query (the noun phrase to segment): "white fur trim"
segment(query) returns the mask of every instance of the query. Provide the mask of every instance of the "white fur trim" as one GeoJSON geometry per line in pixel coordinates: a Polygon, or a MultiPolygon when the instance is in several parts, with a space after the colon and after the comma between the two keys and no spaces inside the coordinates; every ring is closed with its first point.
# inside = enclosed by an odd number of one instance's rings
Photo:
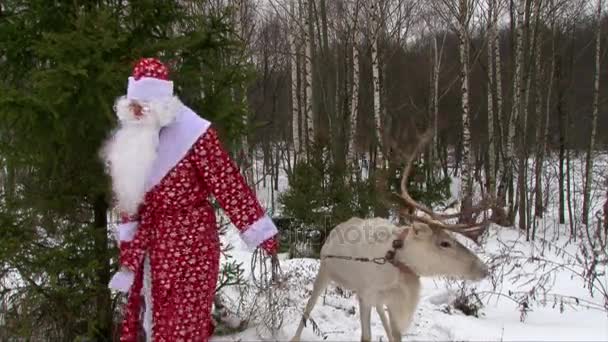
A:
{"type": "Polygon", "coordinates": [[[132,99],[146,101],[164,97],[169,97],[173,95],[173,83],[172,81],[157,79],[155,78],[143,77],[138,80],[129,76],[128,81],[127,98],[132,99]]]}
{"type": "Polygon", "coordinates": [[[265,215],[259,219],[252,224],[243,231],[240,236],[249,248],[254,248],[261,244],[261,243],[277,234],[278,230],[274,223],[268,215],[265,215]]]}
{"type": "Polygon", "coordinates": [[[152,328],[153,330],[153,303],[152,292],[151,269],[149,255],[146,255],[144,261],[143,284],[142,290],[144,298],[145,304],[145,309],[143,322],[143,326],[146,333],[146,341],[151,342],[153,339],[152,328]]]}
{"type": "Polygon", "coordinates": [[[127,293],[131,287],[134,281],[134,274],[131,270],[121,271],[116,273],[111,279],[109,284],[109,288],[120,292],[127,293]]]}
{"type": "Polygon", "coordinates": [[[121,242],[127,242],[132,241],[137,230],[137,227],[139,223],[138,221],[135,221],[131,222],[125,223],[117,225],[117,233],[118,241],[121,242]]]}
{"type": "Polygon", "coordinates": [[[182,109],[178,113],[173,123],[161,129],[160,134],[160,139],[157,153],[157,157],[151,171],[147,186],[148,191],[162,180],[185,156],[194,144],[207,130],[211,124],[210,122],[201,118],[188,107],[182,105],[182,109]]]}

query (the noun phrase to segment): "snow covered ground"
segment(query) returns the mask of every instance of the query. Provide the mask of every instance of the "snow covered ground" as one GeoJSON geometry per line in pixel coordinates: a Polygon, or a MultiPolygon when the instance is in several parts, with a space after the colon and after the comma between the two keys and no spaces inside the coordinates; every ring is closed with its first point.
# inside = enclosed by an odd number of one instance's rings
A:
{"type": "MultiPolygon", "coordinates": [[[[447,341],[608,341],[608,315],[600,309],[601,297],[591,298],[587,290],[582,287],[583,281],[573,273],[561,270],[554,274],[554,287],[547,293],[544,306],[540,290],[536,300],[531,300],[523,322],[521,306],[512,299],[500,296],[510,293],[529,292],[532,286],[523,284],[530,280],[525,277],[516,281],[516,277],[525,272],[516,270],[499,281],[495,289],[490,279],[478,284],[476,291],[484,305],[479,318],[467,316],[457,311],[446,312],[447,303],[458,293],[458,283],[443,279],[423,279],[422,297],[411,327],[404,335],[404,340],[447,341]],[[568,295],[597,304],[592,308],[587,308],[584,304],[571,306],[568,295]],[[564,307],[560,311],[561,302],[565,300],[564,307]],[[564,296],[553,297],[551,294],[564,296]]],[[[312,341],[357,341],[360,337],[358,309],[355,296],[338,292],[335,286],[331,286],[312,312],[312,317],[320,330],[316,334],[309,323],[301,339],[312,341]]],[[[301,313],[309,297],[319,261],[312,259],[282,260],[282,271],[290,277],[287,294],[290,305],[296,305],[281,313],[284,321],[278,339],[283,340],[291,338],[297,327],[301,313]]],[[[488,259],[494,254],[502,254],[504,248],[509,248],[511,256],[522,255],[521,259],[515,259],[494,266],[509,268],[522,263],[528,258],[524,253],[531,253],[531,247],[517,231],[494,228],[491,233],[481,255],[488,259]]],[[[213,341],[237,341],[272,340],[267,332],[259,326],[254,326],[240,333],[213,338],[213,341]]],[[[372,332],[374,340],[387,340],[378,315],[372,313],[372,332]]],[[[250,265],[251,253],[241,250],[233,256],[246,267],[250,265]]],[[[254,319],[264,307],[256,307],[250,298],[239,316],[251,310],[254,319]]],[[[239,298],[239,290],[230,288],[229,297],[233,302],[228,306],[235,308],[239,298]]],[[[544,257],[561,263],[556,250],[545,250],[544,257]]],[[[536,270],[532,262],[521,269],[536,270]]],[[[238,244],[238,236],[232,235],[229,239],[238,244]]]]}
{"type": "MultiPolygon", "coordinates": [[[[493,276],[479,283],[466,284],[466,293],[473,291],[482,303],[479,317],[468,316],[448,306],[457,295],[463,283],[447,279],[423,279],[422,297],[411,326],[403,335],[403,340],[443,341],[608,341],[608,314],[603,308],[605,299],[599,290],[608,288],[608,277],[605,272],[595,284],[593,294],[584,278],[586,264],[580,260],[580,243],[569,240],[569,224],[561,225],[557,223],[557,186],[554,162],[547,162],[546,182],[549,186],[549,209],[545,219],[538,221],[538,240],[526,243],[525,236],[517,230],[494,226],[490,228],[481,247],[460,240],[477,251],[493,268],[493,276]]],[[[239,316],[250,320],[249,328],[237,333],[214,337],[213,341],[290,340],[297,327],[301,313],[309,297],[319,262],[313,259],[287,259],[282,255],[281,267],[288,283],[281,289],[275,289],[274,295],[279,298],[282,308],[277,315],[283,322],[278,335],[273,338],[264,327],[266,296],[251,286],[228,288],[224,292],[227,307],[239,316]]],[[[302,340],[319,341],[358,341],[360,337],[359,314],[355,295],[331,285],[310,315],[316,326],[308,324],[302,336],[302,340]]],[[[232,257],[242,264],[251,285],[251,251],[247,250],[233,228],[222,239],[235,247],[232,257]]],[[[372,340],[387,341],[379,316],[372,310],[372,340]]],[[[575,167],[573,189],[578,198],[580,194],[582,172],[575,167]]],[[[604,187],[598,186],[598,191],[594,192],[594,208],[599,208],[603,202],[604,187]]],[[[271,205],[268,189],[259,189],[258,195],[268,209],[271,205]]],[[[608,158],[597,158],[601,160],[596,164],[597,174],[604,174],[608,158]]],[[[286,176],[280,178],[280,188],[285,189],[287,185],[286,176]]],[[[603,179],[596,179],[596,184],[602,184],[603,179]]]]}

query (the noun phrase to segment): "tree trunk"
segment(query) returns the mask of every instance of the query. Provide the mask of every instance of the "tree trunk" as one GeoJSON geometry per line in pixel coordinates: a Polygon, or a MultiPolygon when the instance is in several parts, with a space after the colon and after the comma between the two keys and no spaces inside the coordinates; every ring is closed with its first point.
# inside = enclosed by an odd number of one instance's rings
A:
{"type": "Polygon", "coordinates": [[[290,29],[288,33],[290,52],[291,86],[292,116],[292,131],[294,154],[294,166],[297,162],[298,155],[301,151],[300,126],[300,106],[298,98],[298,62],[297,25],[295,18],[297,18],[296,13],[295,0],[290,0],[290,7],[291,16],[290,25],[290,29]]]}
{"type": "MultiPolygon", "coordinates": [[[[350,113],[348,104],[350,99],[349,94],[348,74],[349,66],[348,62],[350,53],[348,46],[348,38],[347,34],[340,34],[339,42],[335,49],[328,48],[328,55],[335,70],[333,73],[334,77],[332,80],[333,94],[333,116],[336,122],[334,130],[329,132],[332,143],[334,159],[338,170],[345,176],[350,176],[346,171],[350,161],[348,158],[349,130],[348,116],[350,113]]],[[[345,32],[348,25],[348,15],[342,14],[336,19],[337,23],[336,34],[345,32]]]]}
{"type": "Polygon", "coordinates": [[[431,163],[433,163],[438,152],[438,119],[439,87],[439,78],[441,58],[439,55],[438,47],[437,36],[435,32],[433,32],[433,65],[431,77],[432,85],[431,92],[432,96],[431,103],[431,118],[433,130],[433,139],[431,149],[430,148],[431,154],[431,163]]]}
{"type": "Polygon", "coordinates": [[[508,135],[503,120],[503,98],[502,75],[502,66],[500,46],[500,37],[498,29],[498,23],[500,11],[498,7],[495,6],[493,23],[494,27],[494,38],[493,42],[495,63],[495,69],[496,105],[496,109],[498,141],[499,141],[496,158],[496,170],[501,170],[502,176],[497,193],[498,200],[500,205],[503,206],[506,204],[506,184],[504,176],[506,176],[504,166],[504,149],[508,135]]]}
{"type": "MultiPolygon", "coordinates": [[[[241,145],[243,160],[242,166],[243,168],[245,178],[252,191],[256,192],[256,189],[253,168],[253,152],[249,143],[248,134],[246,131],[241,137],[241,145]]],[[[243,17],[243,9],[241,0],[234,0],[233,4],[235,9],[235,16],[233,21],[235,26],[235,30],[241,39],[241,40],[245,40],[243,17]]],[[[239,94],[242,105],[246,108],[247,106],[247,99],[246,86],[243,82],[239,87],[239,94]]],[[[242,119],[242,123],[245,128],[249,127],[249,119],[246,111],[242,119]]],[[[237,101],[236,97],[234,101],[237,101]]]]}
{"type": "Polygon", "coordinates": [[[535,66],[534,61],[536,50],[536,44],[540,15],[540,7],[542,3],[542,0],[527,0],[524,18],[525,25],[524,28],[524,62],[522,67],[523,71],[523,81],[525,86],[522,90],[521,98],[523,99],[521,103],[520,116],[523,120],[522,127],[523,127],[522,132],[526,132],[528,116],[529,102],[532,90],[532,81],[534,78],[535,66]],[[530,30],[531,23],[534,16],[534,29],[530,30]],[[535,3],[534,12],[532,10],[532,3],[535,3]]]}
{"type": "Polygon", "coordinates": [[[328,27],[328,22],[327,15],[326,0],[319,0],[319,10],[321,18],[321,32],[323,51],[324,49],[325,54],[329,54],[329,50],[328,27]]]}
{"type": "MultiPolygon", "coordinates": [[[[473,193],[473,181],[474,159],[471,155],[471,137],[469,107],[469,23],[471,15],[468,0],[460,0],[457,13],[458,27],[457,31],[460,68],[460,74],[461,88],[460,88],[462,116],[462,137],[461,142],[462,146],[461,157],[461,174],[460,198],[462,202],[462,210],[466,213],[472,207],[473,193]]],[[[460,220],[464,222],[469,222],[471,218],[470,214],[465,214],[460,220]]]]}
{"type": "Polygon", "coordinates": [[[571,164],[570,149],[566,149],[566,180],[567,192],[566,190],[567,198],[567,203],[568,209],[570,230],[571,238],[576,239],[576,232],[574,218],[572,204],[573,206],[572,197],[571,172],[571,164]]]}
{"type": "Polygon", "coordinates": [[[11,163],[7,163],[6,159],[2,160],[4,167],[2,171],[4,175],[3,184],[3,188],[4,198],[5,204],[12,205],[16,195],[17,182],[16,173],[15,167],[11,163]]]}
{"type": "Polygon", "coordinates": [[[560,57],[557,55],[556,69],[556,73],[558,88],[557,110],[559,118],[558,120],[559,140],[559,214],[559,224],[565,224],[565,213],[566,209],[565,204],[565,187],[564,164],[566,144],[566,140],[565,136],[566,132],[566,124],[565,111],[563,107],[564,95],[564,90],[561,84],[562,76],[562,70],[560,57]]]}
{"type": "Polygon", "coordinates": [[[95,334],[95,340],[106,340],[108,336],[112,336],[112,328],[113,320],[111,300],[111,294],[107,286],[111,278],[109,261],[110,257],[108,247],[109,243],[108,238],[108,226],[107,216],[109,207],[105,199],[105,195],[98,195],[93,205],[94,209],[94,238],[96,259],[99,263],[96,273],[97,278],[96,289],[96,309],[97,311],[95,321],[96,325],[95,334]]]}
{"type": "Polygon", "coordinates": [[[371,9],[370,13],[371,17],[372,32],[371,43],[372,72],[373,94],[374,122],[375,122],[376,154],[376,167],[380,168],[384,168],[383,143],[381,107],[380,65],[380,60],[378,48],[378,44],[380,31],[378,4],[379,0],[373,0],[371,3],[371,9]]]}
{"type": "MultiPolygon", "coordinates": [[[[281,156],[280,149],[278,145],[275,152],[274,177],[274,189],[275,191],[279,191],[279,178],[280,174],[281,156]]],[[[274,209],[274,196],[272,203],[274,209]]]]}
{"type": "Polygon", "coordinates": [[[584,191],[582,221],[586,226],[588,223],[590,206],[591,190],[593,183],[593,153],[595,142],[595,138],[597,130],[597,126],[599,107],[600,71],[601,36],[601,24],[602,0],[598,0],[596,18],[596,40],[594,85],[593,96],[593,101],[592,116],[591,120],[592,124],[591,132],[586,159],[586,174],[585,178],[584,191]]]}
{"type": "MultiPolygon", "coordinates": [[[[523,67],[523,35],[524,11],[526,4],[526,0],[519,0],[517,8],[516,42],[515,65],[515,69],[513,91],[513,98],[512,109],[508,125],[508,134],[506,144],[504,169],[505,179],[509,188],[512,186],[513,179],[514,157],[514,145],[516,138],[516,129],[518,125],[519,115],[522,100],[521,95],[524,90],[524,86],[522,81],[523,67]]],[[[511,199],[510,203],[513,211],[513,203],[511,199]]],[[[512,210],[510,215],[513,215],[512,210]]]]}
{"type": "Polygon", "coordinates": [[[527,225],[527,216],[526,214],[527,204],[527,118],[529,80],[530,82],[529,72],[530,68],[526,68],[525,52],[529,47],[529,41],[525,36],[529,36],[528,24],[529,20],[529,7],[530,1],[525,0],[521,0],[518,6],[518,35],[521,29],[521,37],[517,37],[519,42],[518,47],[519,58],[517,63],[519,68],[519,80],[516,81],[518,86],[514,91],[519,93],[517,102],[513,104],[519,106],[518,114],[514,116],[511,142],[515,145],[516,137],[515,132],[519,130],[521,137],[518,141],[520,142],[519,146],[517,173],[518,177],[517,182],[519,210],[518,209],[519,219],[518,227],[526,233],[527,240],[529,240],[529,233],[527,225]],[[522,10],[525,14],[522,16],[522,10]]]}
{"type": "Polygon", "coordinates": [[[310,149],[311,145],[314,141],[314,133],[313,98],[312,83],[313,83],[312,62],[312,58],[314,26],[312,19],[312,0],[305,0],[303,5],[304,7],[303,15],[304,19],[304,50],[305,48],[304,59],[305,68],[304,75],[304,87],[305,91],[304,110],[306,128],[305,149],[307,159],[310,158],[310,149]]]}
{"type": "MultiPolygon", "coordinates": [[[[468,22],[469,12],[467,0],[460,0],[458,39],[459,39],[459,52],[461,67],[461,83],[462,127],[462,159],[461,182],[461,191],[460,195],[462,202],[463,212],[472,207],[473,183],[472,179],[473,161],[471,154],[470,120],[469,111],[469,55],[468,22]]],[[[465,222],[470,217],[464,217],[465,222]]]]}
{"type": "Polygon", "coordinates": [[[349,133],[348,154],[349,160],[357,173],[359,168],[359,159],[356,152],[355,140],[357,129],[357,123],[359,108],[360,71],[359,46],[361,35],[358,25],[358,4],[356,4],[356,8],[354,12],[353,23],[352,63],[352,79],[351,102],[349,128],[349,133]]]}
{"type": "MultiPolygon", "coordinates": [[[[535,46],[534,82],[535,96],[536,133],[536,149],[535,172],[535,184],[534,193],[535,205],[534,216],[539,217],[539,209],[542,214],[542,168],[544,148],[544,128],[545,122],[543,119],[544,117],[542,113],[542,96],[541,81],[542,75],[541,56],[542,52],[540,40],[537,40],[535,46]]],[[[534,238],[536,225],[534,225],[534,229],[531,234],[527,233],[533,241],[534,238]]],[[[531,211],[527,211],[527,217],[531,219],[532,217],[531,211]]],[[[529,233],[529,231],[531,222],[527,222],[527,227],[529,233]]],[[[532,203],[529,203],[528,209],[532,210],[532,203]]],[[[551,87],[551,81],[548,86],[551,87]]]]}
{"type": "Polygon", "coordinates": [[[607,183],[606,196],[606,200],[604,204],[603,210],[604,212],[604,241],[608,242],[608,185],[607,183]]]}
{"type": "Polygon", "coordinates": [[[298,0],[298,7],[297,14],[298,22],[303,24],[299,25],[295,23],[301,30],[295,31],[300,33],[301,41],[300,40],[296,46],[298,48],[299,74],[299,107],[300,119],[299,123],[300,131],[300,146],[301,154],[298,158],[298,160],[308,160],[308,128],[306,100],[306,36],[308,35],[307,14],[307,9],[306,0],[298,0]]]}
{"type": "MultiPolygon", "coordinates": [[[[322,94],[315,104],[319,110],[318,114],[323,113],[327,120],[328,124],[326,129],[321,129],[323,120],[322,115],[317,115],[315,122],[318,128],[316,134],[328,134],[329,157],[336,167],[341,168],[343,159],[343,149],[338,147],[340,135],[338,130],[340,113],[338,107],[338,101],[336,101],[336,94],[338,77],[337,73],[339,69],[336,62],[334,64],[333,52],[330,48],[328,21],[326,0],[319,0],[317,1],[311,1],[317,30],[318,52],[314,54],[315,66],[315,73],[318,80],[316,86],[322,94]]],[[[333,20],[333,25],[336,32],[341,32],[342,16],[340,15],[333,20]]],[[[340,50],[339,43],[334,46],[336,54],[340,50]]]]}
{"type": "MultiPolygon", "coordinates": [[[[555,23],[553,20],[552,25],[552,33],[551,37],[552,45],[551,53],[552,59],[549,71],[549,83],[547,92],[545,116],[541,114],[542,107],[540,100],[542,95],[541,84],[542,80],[540,74],[536,77],[537,105],[537,126],[536,137],[537,143],[535,177],[535,217],[542,218],[544,213],[543,196],[543,184],[544,160],[547,147],[548,131],[551,109],[551,100],[554,81],[556,56],[555,45],[555,23]]],[[[540,58],[537,58],[537,62],[540,63],[540,58]]]]}
{"type": "MultiPolygon", "coordinates": [[[[527,35],[525,51],[528,51],[528,65],[525,78],[526,86],[522,91],[524,96],[520,113],[522,124],[521,130],[523,137],[520,149],[520,155],[518,184],[519,200],[520,204],[519,211],[519,225],[520,229],[525,230],[528,242],[531,237],[530,224],[531,210],[529,193],[528,188],[528,156],[529,152],[528,147],[528,111],[531,93],[532,93],[532,80],[537,80],[541,72],[541,50],[539,26],[540,22],[542,0],[536,0],[534,1],[528,1],[526,9],[526,29],[527,35]],[[530,22],[534,16],[534,28],[530,33],[530,22]],[[532,2],[536,4],[532,13],[532,2]]],[[[537,94],[535,99],[536,103],[536,111],[537,117],[540,117],[541,103],[539,94],[537,94]]]]}
{"type": "Polygon", "coordinates": [[[488,34],[487,47],[488,69],[487,101],[488,115],[487,119],[488,139],[488,164],[487,175],[488,191],[491,197],[495,195],[495,172],[496,168],[495,161],[495,147],[494,118],[494,103],[493,99],[494,79],[494,62],[493,49],[495,31],[494,14],[495,0],[489,0],[488,17],[488,34]]]}
{"type": "Polygon", "coordinates": [[[432,80],[432,106],[431,111],[432,115],[433,135],[433,141],[431,149],[431,168],[434,169],[435,161],[437,160],[440,153],[439,146],[439,129],[438,125],[439,109],[439,101],[440,97],[439,88],[439,81],[443,54],[445,42],[447,36],[447,32],[444,32],[441,45],[441,49],[439,50],[436,33],[433,34],[433,57],[432,80]]]}

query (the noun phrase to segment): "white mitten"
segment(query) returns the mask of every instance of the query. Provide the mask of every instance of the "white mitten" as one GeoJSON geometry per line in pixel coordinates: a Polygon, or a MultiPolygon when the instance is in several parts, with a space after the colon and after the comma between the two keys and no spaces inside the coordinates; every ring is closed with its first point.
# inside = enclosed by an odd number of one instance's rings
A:
{"type": "Polygon", "coordinates": [[[134,281],[134,273],[129,270],[123,270],[116,273],[111,279],[109,284],[109,288],[120,292],[127,293],[132,285],[134,281]]]}

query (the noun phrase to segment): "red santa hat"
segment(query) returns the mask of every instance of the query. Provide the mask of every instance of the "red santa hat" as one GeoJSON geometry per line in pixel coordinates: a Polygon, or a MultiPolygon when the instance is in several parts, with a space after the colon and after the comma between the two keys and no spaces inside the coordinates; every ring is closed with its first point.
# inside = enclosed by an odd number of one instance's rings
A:
{"type": "Polygon", "coordinates": [[[131,100],[149,101],[160,98],[164,98],[173,96],[173,83],[169,78],[169,71],[166,65],[156,58],[141,58],[135,65],[133,69],[132,74],[128,79],[127,98],[131,100]]]}

